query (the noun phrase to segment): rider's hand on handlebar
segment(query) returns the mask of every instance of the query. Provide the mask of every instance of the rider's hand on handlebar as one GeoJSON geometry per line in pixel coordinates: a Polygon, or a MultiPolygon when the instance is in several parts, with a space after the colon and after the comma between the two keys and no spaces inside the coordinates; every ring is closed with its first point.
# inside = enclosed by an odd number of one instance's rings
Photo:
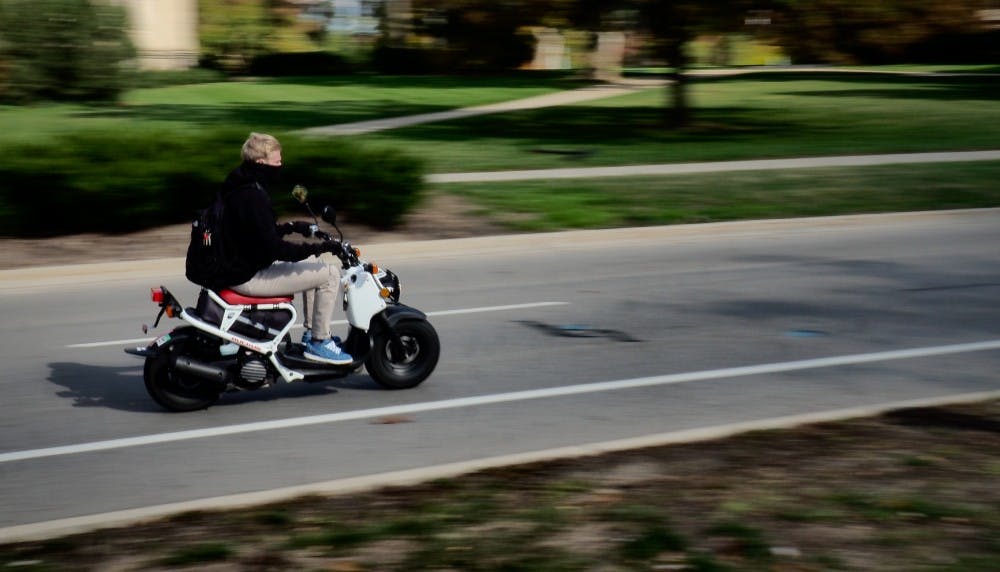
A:
{"type": "Polygon", "coordinates": [[[336,241],[329,240],[316,245],[317,249],[317,255],[325,252],[329,252],[334,254],[339,257],[342,253],[342,246],[340,242],[336,241]]]}
{"type": "Polygon", "coordinates": [[[319,228],[317,225],[302,221],[295,221],[293,222],[287,222],[281,225],[282,231],[283,234],[296,233],[308,238],[313,237],[319,228]]]}

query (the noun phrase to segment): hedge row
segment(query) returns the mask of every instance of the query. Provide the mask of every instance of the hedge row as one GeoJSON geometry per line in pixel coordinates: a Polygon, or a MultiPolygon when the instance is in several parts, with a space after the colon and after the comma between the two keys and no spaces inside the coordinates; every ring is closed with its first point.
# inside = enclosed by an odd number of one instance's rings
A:
{"type": "MultiPolygon", "coordinates": [[[[11,237],[55,236],[83,232],[121,233],[190,220],[194,211],[208,204],[228,171],[240,162],[240,148],[247,132],[219,132],[204,134],[134,133],[82,133],[61,138],[58,143],[1,148],[0,162],[0,235],[11,237]]],[[[416,159],[394,150],[366,149],[335,140],[281,136],[285,161],[282,182],[270,190],[278,213],[302,213],[301,209],[288,194],[294,184],[305,184],[311,191],[313,205],[333,204],[348,220],[382,228],[393,228],[419,199],[423,183],[422,165],[416,159]]]]}

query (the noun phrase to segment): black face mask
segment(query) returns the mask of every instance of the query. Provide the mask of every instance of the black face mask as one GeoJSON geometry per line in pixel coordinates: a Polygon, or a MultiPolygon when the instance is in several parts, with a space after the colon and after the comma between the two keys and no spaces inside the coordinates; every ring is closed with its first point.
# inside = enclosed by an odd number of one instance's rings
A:
{"type": "Polygon", "coordinates": [[[253,162],[247,162],[248,169],[254,178],[262,184],[267,185],[271,185],[279,182],[281,177],[281,166],[276,166],[253,162]]]}

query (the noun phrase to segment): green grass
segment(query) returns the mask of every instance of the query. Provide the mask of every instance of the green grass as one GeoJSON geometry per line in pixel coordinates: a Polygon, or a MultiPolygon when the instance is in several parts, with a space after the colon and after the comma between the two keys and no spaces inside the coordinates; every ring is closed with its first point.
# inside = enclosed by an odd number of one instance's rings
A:
{"type": "MultiPolygon", "coordinates": [[[[337,139],[367,149],[401,149],[424,161],[428,172],[553,168],[787,157],[990,149],[1000,147],[1000,75],[996,66],[937,66],[935,70],[977,72],[971,76],[936,76],[775,71],[720,78],[698,78],[690,85],[694,122],[682,129],[666,129],[660,122],[667,90],[657,87],[581,104],[481,116],[337,139]]],[[[997,163],[786,171],[649,178],[630,178],[440,186],[437,192],[454,192],[472,199],[486,213],[514,229],[531,231],[872,212],[997,206],[997,163]]],[[[88,133],[127,133],[132,136],[185,138],[192,134],[265,130],[281,136],[304,127],[429,112],[533,96],[584,84],[556,75],[517,75],[509,77],[479,78],[358,76],[326,78],[284,78],[139,89],[129,92],[120,105],[97,107],[76,105],[0,106],[0,146],[16,161],[18,147],[29,143],[57,144],[88,133]]],[[[193,155],[213,156],[191,148],[192,157],[165,156],[162,163],[178,173],[210,168],[193,155]]],[[[924,71],[924,66],[888,68],[895,71],[924,71]]],[[[288,165],[295,164],[294,149],[289,148],[288,165]]],[[[219,164],[219,174],[231,166],[219,164]]]]}
{"type": "MultiPolygon", "coordinates": [[[[771,72],[724,78],[700,78],[691,85],[695,122],[688,128],[672,131],[659,125],[666,89],[654,88],[590,103],[453,120],[355,137],[359,142],[402,147],[427,158],[432,172],[669,162],[790,156],[993,148],[1000,137],[1000,75],[965,77],[919,77],[876,74],[852,74],[835,72],[771,72]],[[571,155],[546,151],[580,151],[571,155]]],[[[216,129],[222,126],[282,133],[305,127],[430,112],[533,96],[583,85],[558,76],[519,76],[500,78],[388,77],[286,78],[141,89],[128,92],[121,105],[101,107],[72,105],[0,106],[0,146],[52,138],[74,131],[127,129],[131,132],[216,129]]]]}
{"type": "Polygon", "coordinates": [[[589,103],[448,121],[359,136],[360,141],[406,147],[426,158],[431,172],[520,169],[868,153],[909,152],[995,148],[1000,138],[1000,76],[931,78],[876,74],[770,72],[725,78],[702,78],[692,84],[693,124],[679,131],[662,127],[660,121],[666,94],[664,88],[654,88],[589,103]]]}
{"type": "Polygon", "coordinates": [[[128,130],[132,132],[175,130],[182,132],[209,129],[232,128],[280,133],[307,127],[437,111],[534,96],[580,85],[551,74],[492,78],[473,78],[370,76],[285,78],[222,82],[140,89],[128,92],[119,105],[91,106],[46,103],[33,106],[0,106],[0,146],[51,140],[72,132],[98,130],[128,130]]]}
{"type": "Polygon", "coordinates": [[[545,231],[576,228],[601,228],[752,219],[945,209],[995,207],[1000,205],[1000,161],[982,162],[762,171],[722,172],[716,174],[468,184],[438,185],[437,191],[456,193],[477,205],[482,215],[517,231],[545,231]]]}

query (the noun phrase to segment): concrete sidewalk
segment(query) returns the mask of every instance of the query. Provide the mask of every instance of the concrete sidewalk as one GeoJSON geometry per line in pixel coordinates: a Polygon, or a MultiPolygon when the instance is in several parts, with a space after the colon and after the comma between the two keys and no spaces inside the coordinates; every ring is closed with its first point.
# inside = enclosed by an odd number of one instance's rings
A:
{"type": "Polygon", "coordinates": [[[644,81],[615,84],[600,84],[574,90],[563,91],[527,98],[439,112],[389,118],[308,128],[298,132],[303,134],[324,136],[355,135],[428,123],[491,114],[572,104],[617,96],[652,87],[665,85],[663,81],[644,81]]]}
{"type": "Polygon", "coordinates": [[[600,167],[562,168],[531,170],[430,174],[425,179],[431,183],[452,183],[489,182],[552,179],[636,176],[653,176],[741,171],[773,170],[830,167],[858,167],[879,165],[985,161],[1000,161],[1000,150],[981,151],[832,156],[778,159],[637,165],[600,167]]]}

